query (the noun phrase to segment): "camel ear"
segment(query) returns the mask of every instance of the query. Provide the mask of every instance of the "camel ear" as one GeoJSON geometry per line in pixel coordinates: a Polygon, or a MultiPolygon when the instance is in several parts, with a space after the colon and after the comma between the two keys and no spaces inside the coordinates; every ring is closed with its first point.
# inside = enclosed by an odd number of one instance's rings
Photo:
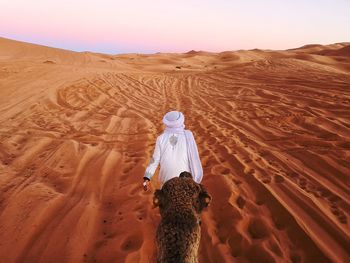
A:
{"type": "Polygon", "coordinates": [[[204,208],[209,206],[211,202],[212,198],[210,194],[208,194],[204,189],[200,192],[199,196],[200,210],[204,209],[204,208]]]}
{"type": "Polygon", "coordinates": [[[162,204],[163,200],[164,199],[162,190],[158,189],[157,189],[154,194],[153,201],[154,207],[160,206],[162,204]]]}
{"type": "Polygon", "coordinates": [[[184,171],[185,172],[181,172],[179,176],[181,178],[189,178],[193,179],[192,174],[188,172],[184,171]]]}

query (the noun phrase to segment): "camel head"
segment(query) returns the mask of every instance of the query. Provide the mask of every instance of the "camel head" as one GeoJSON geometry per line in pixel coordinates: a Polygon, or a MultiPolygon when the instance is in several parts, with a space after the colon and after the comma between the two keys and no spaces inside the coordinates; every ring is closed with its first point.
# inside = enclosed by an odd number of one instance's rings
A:
{"type": "Polygon", "coordinates": [[[154,206],[158,206],[162,217],[170,212],[172,214],[177,211],[181,213],[183,210],[192,211],[199,215],[204,208],[208,207],[211,201],[211,196],[207,192],[202,185],[195,182],[192,178],[191,174],[187,172],[182,172],[179,177],[172,178],[165,183],[162,188],[155,191],[153,200],[154,206]]]}
{"type": "Polygon", "coordinates": [[[172,262],[181,263],[198,262],[198,252],[201,232],[200,227],[201,224],[200,215],[203,209],[209,205],[211,201],[211,197],[206,191],[202,185],[195,182],[190,173],[184,172],[178,177],[172,178],[165,183],[162,188],[155,191],[153,202],[155,206],[159,207],[161,216],[161,221],[157,229],[157,251],[158,249],[157,260],[158,263],[167,263],[172,262]]]}

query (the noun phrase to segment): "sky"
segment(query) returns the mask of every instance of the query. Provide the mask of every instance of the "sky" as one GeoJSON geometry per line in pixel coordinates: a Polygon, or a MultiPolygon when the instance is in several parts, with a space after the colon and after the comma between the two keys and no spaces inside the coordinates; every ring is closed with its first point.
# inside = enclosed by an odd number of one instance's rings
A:
{"type": "Polygon", "coordinates": [[[130,53],[185,52],[192,50],[201,50],[217,52],[229,50],[250,49],[254,48],[279,50],[298,47],[307,44],[327,44],[350,41],[350,0],[171,0],[151,0],[147,1],[137,0],[59,0],[0,0],[0,36],[7,38],[77,51],[91,51],[111,54],[130,53]]]}

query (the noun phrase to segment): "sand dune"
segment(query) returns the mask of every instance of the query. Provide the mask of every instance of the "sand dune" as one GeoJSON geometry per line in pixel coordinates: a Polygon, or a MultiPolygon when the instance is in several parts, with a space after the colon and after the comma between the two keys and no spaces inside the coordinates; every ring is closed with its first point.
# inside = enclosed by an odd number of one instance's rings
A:
{"type": "MultiPolygon", "coordinates": [[[[167,110],[176,109],[183,111],[186,117],[186,125],[195,134],[204,168],[204,183],[213,198],[211,207],[203,214],[200,262],[350,262],[350,89],[350,71],[349,44],[319,45],[284,51],[269,51],[257,50],[215,53],[193,51],[183,54],[129,54],[116,56],[86,52],[79,53],[24,43],[0,38],[0,262],[153,262],[155,253],[155,230],[159,220],[158,209],[152,209],[152,192],[143,192],[140,184],[144,170],[152,153],[156,137],[162,130],[161,118],[167,110]]],[[[159,186],[153,179],[152,190],[159,186]]]]}

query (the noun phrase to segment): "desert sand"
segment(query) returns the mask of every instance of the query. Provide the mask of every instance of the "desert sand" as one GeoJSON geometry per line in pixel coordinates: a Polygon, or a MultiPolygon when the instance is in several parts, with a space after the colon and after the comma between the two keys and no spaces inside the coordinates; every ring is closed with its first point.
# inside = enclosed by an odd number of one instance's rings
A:
{"type": "Polygon", "coordinates": [[[211,206],[202,215],[202,234],[199,262],[350,262],[350,42],[330,45],[310,45],[285,51],[252,50],[216,53],[193,51],[182,54],[139,54],[109,55],[86,52],[74,52],[0,38],[0,262],[153,262],[155,254],[155,231],[160,219],[158,209],[152,206],[153,191],[159,187],[155,175],[150,192],[143,192],[142,177],[153,151],[155,140],[163,128],[161,120],[166,111],[177,109],[185,113],[186,127],[192,130],[197,141],[204,170],[204,184],[213,198],[211,206]]]}

